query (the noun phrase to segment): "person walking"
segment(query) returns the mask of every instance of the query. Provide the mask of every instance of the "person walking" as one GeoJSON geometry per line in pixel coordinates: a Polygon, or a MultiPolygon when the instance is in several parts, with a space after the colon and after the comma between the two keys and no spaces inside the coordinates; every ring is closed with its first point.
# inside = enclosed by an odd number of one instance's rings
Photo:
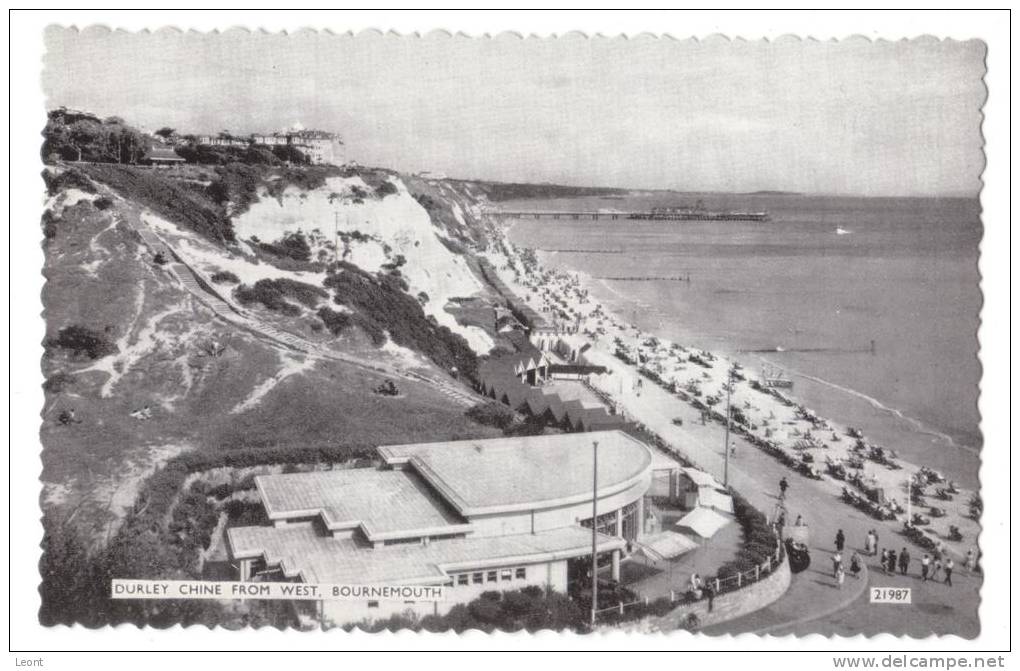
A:
{"type": "Polygon", "coordinates": [[[951,587],[952,585],[952,574],[954,566],[954,563],[951,557],[948,557],[945,563],[944,568],[945,573],[944,584],[951,587]]]}
{"type": "Polygon", "coordinates": [[[789,483],[784,475],[779,482],[780,494],[780,499],[785,500],[787,489],[788,491],[789,483]]]}
{"type": "Polygon", "coordinates": [[[838,588],[841,590],[843,586],[845,578],[845,572],[841,564],[837,570],[836,577],[838,588]]]}
{"type": "Polygon", "coordinates": [[[850,569],[852,574],[855,579],[859,579],[859,575],[861,570],[861,559],[856,551],[851,555],[850,565],[850,569]]]}
{"type": "Polygon", "coordinates": [[[871,532],[873,537],[874,554],[877,554],[879,546],[879,536],[876,530],[872,528],[871,532]]]}
{"type": "Polygon", "coordinates": [[[925,554],[922,559],[921,566],[921,573],[922,581],[926,582],[928,581],[931,563],[931,560],[928,554],[925,554]]]}
{"type": "Polygon", "coordinates": [[[838,578],[838,574],[842,567],[842,554],[838,551],[832,555],[833,575],[834,578],[838,578]]]}
{"type": "Polygon", "coordinates": [[[865,553],[870,556],[874,555],[875,551],[875,547],[873,535],[873,531],[869,529],[866,536],[865,545],[865,553]]]}
{"type": "Polygon", "coordinates": [[[940,562],[945,552],[945,548],[944,544],[941,540],[937,540],[934,552],[934,558],[936,562],[940,562]]]}
{"type": "Polygon", "coordinates": [[[894,549],[890,549],[888,557],[888,573],[895,575],[897,567],[897,555],[894,549]]]}
{"type": "Polygon", "coordinates": [[[835,545],[838,552],[842,552],[844,548],[845,542],[845,536],[843,530],[839,529],[835,537],[835,545]]]}
{"type": "Polygon", "coordinates": [[[974,553],[973,549],[968,549],[965,560],[964,566],[968,573],[972,573],[974,566],[974,553]]]}
{"type": "Polygon", "coordinates": [[[881,553],[880,562],[884,573],[888,574],[888,550],[883,549],[881,553]]]}
{"type": "Polygon", "coordinates": [[[899,555],[899,566],[901,575],[907,575],[911,558],[907,548],[903,547],[899,555]]]}
{"type": "Polygon", "coordinates": [[[943,565],[942,561],[936,557],[933,562],[930,577],[931,580],[937,582],[939,579],[939,574],[942,569],[943,565]]]}

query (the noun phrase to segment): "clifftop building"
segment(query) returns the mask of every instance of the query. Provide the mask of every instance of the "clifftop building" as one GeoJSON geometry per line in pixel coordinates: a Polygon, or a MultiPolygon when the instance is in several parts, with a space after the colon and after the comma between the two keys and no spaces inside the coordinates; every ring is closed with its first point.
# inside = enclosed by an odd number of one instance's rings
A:
{"type": "Polygon", "coordinates": [[[650,447],[621,431],[383,446],[377,450],[385,465],[380,468],[258,476],[255,484],[271,526],[229,528],[229,549],[243,581],[268,572],[277,580],[360,585],[444,585],[449,598],[443,602],[325,602],[323,615],[340,623],[410,610],[423,614],[442,613],[489,590],[511,590],[534,584],[564,592],[577,580],[584,580],[590,566],[592,546],[593,441],[599,441],[597,548],[613,578],[618,580],[621,554],[644,533],[644,497],[652,481],[653,459],[650,447]]]}
{"type": "Polygon", "coordinates": [[[199,136],[199,144],[218,146],[235,146],[244,147],[252,145],[261,146],[292,146],[307,156],[312,164],[342,165],[345,159],[343,142],[339,135],[331,132],[315,130],[297,130],[280,133],[266,134],[256,133],[246,137],[199,136]]]}

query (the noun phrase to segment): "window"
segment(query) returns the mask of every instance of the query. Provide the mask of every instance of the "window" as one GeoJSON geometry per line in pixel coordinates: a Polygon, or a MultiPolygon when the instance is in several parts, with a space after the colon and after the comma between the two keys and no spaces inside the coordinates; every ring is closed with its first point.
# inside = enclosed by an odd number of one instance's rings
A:
{"type": "Polygon", "coordinates": [[[515,578],[521,580],[526,579],[526,568],[522,567],[518,567],[515,572],[515,578]]]}
{"type": "Polygon", "coordinates": [[[367,606],[369,608],[378,608],[379,606],[379,601],[368,601],[367,606]]]}
{"type": "Polygon", "coordinates": [[[465,573],[466,574],[459,574],[457,577],[457,585],[468,585],[469,581],[469,575],[465,573]]]}
{"type": "Polygon", "coordinates": [[[483,573],[477,572],[472,575],[472,584],[483,584],[483,573]]]}
{"type": "Polygon", "coordinates": [[[500,580],[504,581],[508,581],[512,580],[513,574],[513,569],[509,568],[501,570],[500,580]]]}
{"type": "Polygon", "coordinates": [[[492,583],[497,582],[497,571],[489,571],[487,575],[487,582],[488,582],[492,583]]]}

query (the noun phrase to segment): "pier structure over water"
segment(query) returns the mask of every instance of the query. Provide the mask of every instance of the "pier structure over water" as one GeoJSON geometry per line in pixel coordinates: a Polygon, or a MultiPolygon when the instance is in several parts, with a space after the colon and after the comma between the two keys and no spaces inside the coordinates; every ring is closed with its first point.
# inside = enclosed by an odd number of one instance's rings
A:
{"type": "Polygon", "coordinates": [[[644,211],[594,210],[509,210],[493,209],[485,210],[484,213],[499,220],[537,220],[541,219],[602,220],[695,221],[769,221],[770,217],[768,212],[718,212],[694,210],[675,210],[667,208],[644,211]]]}

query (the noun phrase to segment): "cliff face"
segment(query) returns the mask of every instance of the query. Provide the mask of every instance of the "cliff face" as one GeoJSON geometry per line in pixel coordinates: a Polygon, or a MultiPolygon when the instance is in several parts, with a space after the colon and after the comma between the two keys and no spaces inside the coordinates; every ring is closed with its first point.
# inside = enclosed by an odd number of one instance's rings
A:
{"type": "Polygon", "coordinates": [[[472,371],[475,357],[494,345],[487,287],[474,270],[473,252],[482,248],[487,238],[470,185],[405,178],[391,173],[333,174],[303,183],[300,175],[263,172],[241,189],[221,185],[221,199],[209,197],[219,175],[206,169],[166,171],[58,166],[48,172],[50,194],[44,219],[46,261],[43,299],[47,333],[42,362],[46,394],[42,417],[44,509],[78,511],[102,536],[132,502],[139,482],[162,460],[187,449],[221,450],[274,445],[304,446],[350,442],[380,443],[475,437],[493,433],[463,416],[475,399],[464,377],[472,371]],[[386,380],[396,381],[397,397],[376,393],[386,380]]]}

